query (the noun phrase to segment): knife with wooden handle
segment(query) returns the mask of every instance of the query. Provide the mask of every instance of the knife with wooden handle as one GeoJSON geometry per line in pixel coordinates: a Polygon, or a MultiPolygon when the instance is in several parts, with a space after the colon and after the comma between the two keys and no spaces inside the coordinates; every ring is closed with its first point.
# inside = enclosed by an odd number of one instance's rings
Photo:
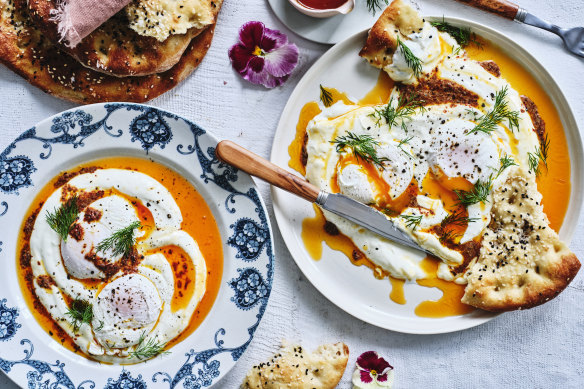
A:
{"type": "Polygon", "coordinates": [[[230,141],[221,141],[217,146],[215,151],[216,155],[220,160],[233,166],[249,174],[311,202],[316,203],[324,209],[347,219],[392,241],[424,252],[428,254],[433,254],[422,248],[408,235],[402,231],[390,220],[383,214],[377,210],[341,194],[335,194],[322,191],[318,188],[304,179],[289,172],[236,144],[230,141]]]}

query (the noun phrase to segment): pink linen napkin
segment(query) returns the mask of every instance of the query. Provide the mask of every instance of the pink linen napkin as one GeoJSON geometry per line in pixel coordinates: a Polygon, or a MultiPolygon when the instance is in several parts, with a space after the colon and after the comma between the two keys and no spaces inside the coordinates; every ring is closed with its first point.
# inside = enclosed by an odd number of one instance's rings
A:
{"type": "Polygon", "coordinates": [[[60,41],[64,41],[68,47],[74,47],[84,38],[96,29],[130,2],[132,0],[59,0],[57,6],[56,10],[51,11],[51,20],[58,22],[58,32],[60,37],[60,41]]]}

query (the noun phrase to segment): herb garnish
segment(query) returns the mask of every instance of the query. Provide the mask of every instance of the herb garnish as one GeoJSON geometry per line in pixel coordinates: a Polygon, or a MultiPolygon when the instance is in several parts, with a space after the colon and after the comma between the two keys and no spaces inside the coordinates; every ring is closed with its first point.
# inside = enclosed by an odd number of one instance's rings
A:
{"type": "Polygon", "coordinates": [[[497,178],[501,175],[504,170],[511,166],[518,166],[518,165],[512,158],[505,155],[505,156],[500,158],[500,162],[501,166],[500,167],[497,171],[495,179],[496,178],[497,178]]]}
{"type": "Polygon", "coordinates": [[[59,208],[55,208],[52,213],[48,212],[46,216],[46,220],[50,227],[65,241],[66,241],[72,225],[77,218],[79,211],[77,203],[78,197],[73,195],[66,203],[62,204],[59,208]]]}
{"type": "Polygon", "coordinates": [[[414,230],[418,227],[422,220],[423,216],[421,215],[401,215],[401,219],[402,217],[405,221],[407,229],[408,228],[412,228],[410,229],[414,230]]]}
{"type": "Polygon", "coordinates": [[[529,170],[533,172],[536,176],[539,176],[541,172],[540,167],[540,162],[538,150],[537,148],[535,153],[528,152],[528,160],[529,170]]]}
{"type": "Polygon", "coordinates": [[[73,326],[75,332],[77,332],[82,324],[85,323],[90,324],[93,318],[92,304],[85,300],[75,299],[66,313],[66,315],[70,316],[72,320],[71,323],[73,326]]]}
{"type": "Polygon", "coordinates": [[[332,95],[333,94],[321,85],[320,86],[320,99],[325,107],[329,107],[331,106],[333,101],[332,95]]]}
{"type": "Polygon", "coordinates": [[[409,68],[411,68],[413,72],[415,77],[419,77],[422,72],[422,67],[420,59],[413,54],[413,53],[403,41],[397,35],[397,47],[401,49],[403,53],[405,61],[409,68]]]}
{"type": "Polygon", "coordinates": [[[384,108],[377,108],[374,113],[371,114],[372,117],[377,118],[376,125],[379,126],[381,119],[384,119],[390,128],[395,124],[397,124],[397,120],[401,120],[401,126],[404,131],[407,132],[406,121],[411,120],[411,116],[415,113],[417,108],[421,112],[425,112],[424,101],[422,100],[417,100],[417,95],[412,93],[409,97],[404,96],[400,96],[396,107],[393,106],[393,96],[384,108]]]}
{"type": "Polygon", "coordinates": [[[144,333],[140,336],[138,344],[134,351],[130,352],[129,356],[142,360],[151,358],[159,354],[170,354],[170,352],[163,350],[166,345],[167,344],[163,343],[157,342],[152,338],[145,342],[145,335],[144,333]]]}
{"type": "Polygon", "coordinates": [[[336,144],[336,151],[339,152],[343,151],[347,148],[352,149],[353,153],[357,158],[367,162],[372,163],[382,169],[384,168],[383,163],[390,161],[384,157],[381,158],[377,156],[377,150],[374,148],[380,144],[369,135],[356,135],[349,131],[346,136],[341,136],[336,138],[330,143],[336,144]]]}
{"type": "Polygon", "coordinates": [[[534,152],[528,152],[528,160],[529,170],[533,172],[537,176],[541,175],[540,162],[542,162],[547,170],[548,167],[547,162],[549,151],[550,140],[548,138],[547,133],[544,138],[540,143],[540,147],[537,147],[534,152]]]}
{"type": "Polygon", "coordinates": [[[517,163],[511,158],[507,156],[504,156],[500,158],[501,167],[496,171],[495,177],[492,173],[486,181],[477,180],[472,191],[454,190],[454,192],[457,196],[460,204],[466,206],[481,202],[484,203],[489,201],[488,196],[492,187],[493,181],[501,175],[504,170],[513,165],[517,166],[517,163]]]}
{"type": "Polygon", "coordinates": [[[444,21],[443,17],[443,21],[431,22],[431,25],[439,30],[439,31],[447,33],[453,37],[459,45],[452,53],[457,54],[462,46],[462,49],[472,43],[478,47],[482,47],[482,43],[478,40],[476,34],[472,33],[469,28],[456,27],[444,21]]]}
{"type": "Polygon", "coordinates": [[[139,228],[143,225],[138,221],[136,221],[126,227],[116,231],[109,237],[100,242],[97,246],[97,252],[101,252],[105,253],[106,251],[111,249],[114,256],[121,255],[127,255],[135,243],[135,229],[139,228]]]}
{"type": "Polygon", "coordinates": [[[495,103],[492,111],[482,116],[478,120],[478,124],[466,134],[469,135],[479,132],[479,131],[488,134],[495,130],[496,126],[505,119],[508,119],[509,129],[512,131],[519,128],[519,111],[510,111],[505,99],[508,92],[508,87],[506,86],[495,94],[495,103]]]}
{"type": "Polygon", "coordinates": [[[458,198],[459,204],[466,206],[481,202],[485,203],[489,201],[488,198],[492,185],[493,178],[491,174],[486,181],[477,180],[472,190],[470,191],[458,190],[454,190],[454,192],[458,198]]]}
{"type": "Polygon", "coordinates": [[[443,231],[443,232],[439,238],[439,240],[441,243],[445,241],[450,241],[454,243],[454,240],[459,237],[460,237],[460,234],[457,233],[452,230],[445,230],[447,231],[443,231]]]}
{"type": "Polygon", "coordinates": [[[549,152],[550,142],[547,133],[544,135],[544,139],[540,142],[540,146],[538,154],[540,158],[546,167],[547,169],[547,160],[549,152]]]}
{"type": "Polygon", "coordinates": [[[479,220],[478,218],[471,218],[467,216],[463,216],[462,211],[458,210],[453,213],[445,217],[441,222],[441,227],[445,227],[451,225],[456,225],[463,226],[467,225],[472,222],[479,220]]]}
{"type": "Polygon", "coordinates": [[[368,10],[374,14],[375,15],[377,9],[381,9],[382,7],[381,3],[382,1],[386,4],[384,5],[388,5],[389,1],[390,0],[367,0],[367,4],[368,10]]]}
{"type": "Polygon", "coordinates": [[[399,142],[397,146],[401,151],[407,155],[407,156],[412,157],[412,155],[404,149],[403,150],[403,145],[405,144],[409,144],[409,140],[410,142],[413,138],[413,136],[411,136],[406,138],[405,138],[400,141],[399,142]]]}

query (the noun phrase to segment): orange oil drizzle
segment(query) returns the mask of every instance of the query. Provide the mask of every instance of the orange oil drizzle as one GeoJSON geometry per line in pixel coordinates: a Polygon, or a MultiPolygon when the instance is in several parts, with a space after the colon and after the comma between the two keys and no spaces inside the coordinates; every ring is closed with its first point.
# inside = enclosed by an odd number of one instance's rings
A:
{"type": "MultiPolygon", "coordinates": [[[[195,239],[205,259],[207,270],[207,281],[205,295],[198,305],[187,327],[181,334],[166,345],[167,350],[189,336],[203,321],[211,309],[219,290],[223,271],[223,253],[221,236],[212,212],[202,197],[189,181],[167,167],[148,159],[128,157],[117,157],[97,160],[71,169],[71,173],[85,167],[116,168],[140,171],[162,183],[170,192],[180,208],[183,218],[182,229],[195,239]]],[[[26,302],[35,319],[48,334],[68,349],[86,357],[86,354],[79,352],[77,345],[65,334],[57,323],[49,316],[25,281],[28,272],[21,267],[17,256],[17,271],[22,292],[26,302]]],[[[31,205],[24,219],[22,228],[27,219],[33,212],[41,207],[43,202],[50,196],[55,189],[54,184],[59,177],[55,177],[40,190],[31,205]]],[[[124,196],[136,206],[140,218],[147,234],[154,226],[154,221],[148,208],[132,197],[124,196]]],[[[183,250],[175,246],[167,246],[159,249],[170,262],[174,261],[180,264],[188,257],[183,250]]],[[[183,291],[183,296],[178,296],[176,288],[171,305],[172,310],[180,309],[188,303],[187,296],[195,283],[190,283],[183,291]]],[[[185,279],[185,275],[195,280],[194,268],[190,266],[185,274],[177,274],[182,267],[173,268],[175,281],[185,279]]],[[[82,280],[83,284],[89,288],[99,289],[106,285],[100,280],[82,280]]],[[[17,254],[19,255],[24,243],[21,232],[17,254]]]]}
{"type": "Polygon", "coordinates": [[[354,243],[349,238],[342,234],[332,235],[326,232],[324,228],[326,220],[320,208],[314,205],[315,216],[311,218],[305,218],[302,223],[302,229],[301,236],[307,250],[314,260],[321,260],[323,251],[323,242],[333,250],[342,252],[350,259],[353,265],[358,266],[365,266],[371,269],[375,277],[379,279],[389,278],[393,288],[390,297],[393,301],[399,304],[405,304],[406,302],[403,290],[404,281],[390,277],[388,273],[365,257],[354,243]]]}
{"type": "Polygon", "coordinates": [[[535,102],[539,112],[546,125],[546,131],[550,140],[550,147],[547,172],[542,164],[542,172],[537,181],[539,191],[543,197],[543,205],[551,226],[554,230],[559,231],[565,216],[570,199],[571,183],[571,166],[567,142],[563,127],[557,110],[548,94],[535,77],[530,74],[521,64],[511,58],[495,45],[483,39],[483,49],[470,45],[465,49],[471,58],[479,61],[488,60],[493,60],[499,65],[501,72],[501,77],[505,78],[520,95],[525,95],[535,102]]]}
{"type": "Polygon", "coordinates": [[[389,297],[394,302],[401,305],[406,305],[406,300],[404,292],[404,288],[405,280],[395,278],[390,276],[389,278],[392,286],[392,290],[389,297]]]}
{"type": "MultiPolygon", "coordinates": [[[[479,49],[472,45],[467,48],[468,57],[478,61],[493,60],[499,65],[503,77],[521,94],[529,96],[536,104],[540,114],[546,124],[546,130],[551,141],[547,170],[542,166],[543,172],[538,179],[538,189],[543,196],[544,209],[550,221],[551,227],[558,231],[562,224],[570,199],[570,162],[566,138],[558,113],[549,96],[537,81],[524,67],[488,41],[481,39],[483,46],[479,49]]],[[[429,257],[420,262],[428,277],[417,281],[419,285],[426,287],[436,287],[442,291],[443,295],[439,300],[422,302],[415,310],[417,315],[425,317],[441,317],[465,314],[474,310],[470,306],[463,304],[460,300],[464,292],[464,285],[460,285],[437,278],[438,260],[429,257]]],[[[326,243],[331,249],[343,252],[355,265],[365,265],[373,269],[377,278],[388,275],[365,258],[356,262],[352,254],[355,247],[351,240],[341,234],[334,236],[327,234],[323,228],[326,221],[319,209],[315,207],[317,216],[303,220],[302,239],[310,255],[316,260],[322,257],[322,242],[326,243]]],[[[457,199],[452,189],[469,190],[473,187],[467,180],[461,178],[435,177],[426,177],[423,182],[424,191],[432,198],[442,199],[445,209],[452,210],[456,208],[457,199]]],[[[298,121],[296,137],[289,148],[290,161],[289,166],[304,175],[305,169],[301,162],[300,155],[306,132],[306,126],[320,111],[316,102],[310,102],[303,107],[298,121]]],[[[376,86],[357,103],[361,105],[386,104],[389,100],[389,96],[394,83],[385,72],[381,71],[376,86]]],[[[404,281],[390,278],[392,285],[391,300],[401,304],[405,303],[403,289],[404,281]]],[[[341,93],[331,88],[334,92],[333,102],[338,100],[341,93]]],[[[332,188],[338,188],[335,182],[332,188]]]]}
{"type": "Polygon", "coordinates": [[[386,72],[382,71],[379,74],[377,82],[373,89],[366,94],[362,99],[358,101],[358,105],[374,105],[387,104],[389,101],[391,92],[393,88],[395,83],[389,76],[386,72]]]}
{"type": "Polygon", "coordinates": [[[187,253],[180,247],[173,245],[169,245],[153,250],[147,253],[150,254],[159,253],[165,256],[173,269],[174,283],[175,286],[173,296],[171,302],[171,311],[174,312],[187,307],[194,292],[195,282],[194,278],[190,278],[195,274],[195,268],[187,253]]]}
{"type": "Polygon", "coordinates": [[[473,307],[462,303],[461,299],[464,294],[465,285],[460,285],[453,282],[443,280],[437,277],[436,274],[440,260],[431,257],[427,257],[419,264],[427,274],[427,278],[416,280],[418,284],[425,287],[434,287],[440,289],[443,293],[442,297],[435,301],[422,301],[415,309],[415,314],[421,317],[437,318],[451,316],[461,315],[474,311],[473,307]]]}

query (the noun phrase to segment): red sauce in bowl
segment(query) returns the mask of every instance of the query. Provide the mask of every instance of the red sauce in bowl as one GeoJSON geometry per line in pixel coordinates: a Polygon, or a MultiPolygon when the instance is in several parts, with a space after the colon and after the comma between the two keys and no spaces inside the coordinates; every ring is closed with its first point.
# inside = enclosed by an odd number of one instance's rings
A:
{"type": "Polygon", "coordinates": [[[349,0],[298,0],[299,3],[309,8],[322,10],[329,9],[335,9],[346,3],[349,0]]]}

